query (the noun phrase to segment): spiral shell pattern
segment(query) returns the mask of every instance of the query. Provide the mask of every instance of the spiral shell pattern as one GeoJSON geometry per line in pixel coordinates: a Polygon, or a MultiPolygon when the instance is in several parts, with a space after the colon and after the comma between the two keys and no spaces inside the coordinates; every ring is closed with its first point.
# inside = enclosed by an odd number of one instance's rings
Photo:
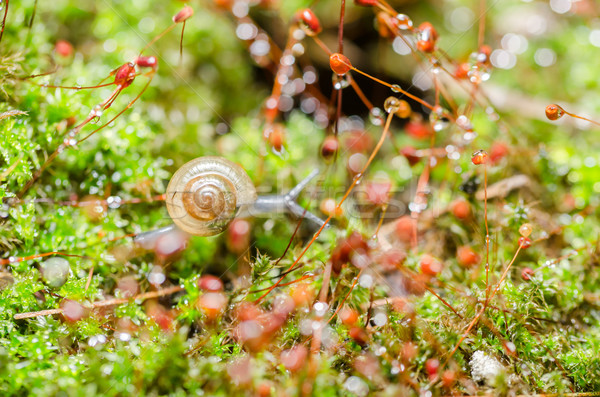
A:
{"type": "Polygon", "coordinates": [[[223,232],[235,217],[239,210],[255,202],[257,197],[254,185],[242,167],[228,160],[218,157],[208,156],[194,159],[182,166],[173,176],[168,185],[166,195],[167,210],[174,223],[182,230],[193,235],[210,236],[223,232]]]}

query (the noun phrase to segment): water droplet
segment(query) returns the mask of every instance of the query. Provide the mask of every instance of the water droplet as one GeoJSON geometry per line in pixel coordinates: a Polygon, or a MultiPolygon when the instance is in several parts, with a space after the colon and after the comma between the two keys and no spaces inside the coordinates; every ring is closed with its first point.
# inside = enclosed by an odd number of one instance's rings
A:
{"type": "Polygon", "coordinates": [[[387,113],[396,113],[400,108],[400,102],[398,98],[391,96],[387,98],[386,99],[384,103],[384,108],[387,113]]]}
{"type": "Polygon", "coordinates": [[[380,312],[376,314],[375,314],[371,320],[371,321],[375,326],[379,326],[379,327],[383,326],[387,323],[388,319],[387,315],[385,313],[381,312],[380,312]]]}
{"type": "Polygon", "coordinates": [[[409,17],[405,14],[397,14],[395,17],[398,23],[398,28],[402,30],[408,30],[412,28],[413,27],[413,23],[410,17],[409,17]]]}
{"type": "Polygon", "coordinates": [[[332,73],[332,78],[333,86],[335,90],[340,90],[345,88],[349,86],[350,84],[346,74],[341,76],[334,73],[333,75],[332,73]]]}
{"type": "Polygon", "coordinates": [[[366,396],[369,392],[369,388],[365,381],[360,378],[356,376],[350,376],[344,383],[344,387],[350,392],[358,396],[366,396]]]}
{"type": "Polygon", "coordinates": [[[107,204],[109,208],[115,209],[120,207],[122,203],[122,199],[120,197],[116,196],[110,196],[107,200],[107,204]]]}
{"type": "Polygon", "coordinates": [[[43,279],[46,284],[53,288],[59,288],[63,286],[66,282],[69,276],[70,270],[70,266],[69,262],[65,259],[60,257],[53,257],[43,262],[40,266],[40,270],[42,274],[43,279]]]}
{"type": "Polygon", "coordinates": [[[380,108],[374,107],[370,110],[369,119],[370,121],[373,125],[378,126],[382,125],[384,122],[383,112],[380,108]]]}
{"type": "Polygon", "coordinates": [[[315,314],[319,317],[323,317],[327,311],[329,307],[327,303],[319,301],[312,306],[315,312],[315,314]]]}
{"type": "Polygon", "coordinates": [[[400,86],[401,85],[395,84],[391,86],[391,90],[395,93],[399,93],[403,91],[402,90],[400,86]]]}

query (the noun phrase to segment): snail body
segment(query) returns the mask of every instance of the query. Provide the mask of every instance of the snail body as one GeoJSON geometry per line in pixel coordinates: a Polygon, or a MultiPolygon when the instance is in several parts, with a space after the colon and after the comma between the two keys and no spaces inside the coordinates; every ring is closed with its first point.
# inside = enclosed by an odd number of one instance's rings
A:
{"type": "Polygon", "coordinates": [[[210,236],[218,234],[225,230],[240,210],[243,211],[257,200],[257,193],[252,181],[242,167],[221,157],[207,156],[194,159],[183,165],[173,176],[168,185],[166,195],[166,202],[168,213],[177,227],[190,234],[201,236],[210,236]]]}

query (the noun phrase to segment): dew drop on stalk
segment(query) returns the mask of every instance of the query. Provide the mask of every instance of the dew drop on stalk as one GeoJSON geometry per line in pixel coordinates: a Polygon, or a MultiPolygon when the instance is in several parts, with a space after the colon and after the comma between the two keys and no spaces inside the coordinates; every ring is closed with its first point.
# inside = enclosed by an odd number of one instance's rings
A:
{"type": "Polygon", "coordinates": [[[487,152],[483,150],[479,150],[475,152],[474,152],[472,156],[471,160],[474,165],[480,165],[488,162],[489,157],[488,156],[487,152]]]}
{"type": "Polygon", "coordinates": [[[398,98],[391,96],[385,100],[384,104],[384,108],[387,113],[396,113],[400,108],[400,102],[398,98]]]}
{"type": "Polygon", "coordinates": [[[350,85],[348,78],[344,75],[340,75],[333,73],[332,78],[333,88],[336,90],[340,90],[346,88],[350,85]]]}
{"type": "Polygon", "coordinates": [[[443,108],[439,106],[435,106],[429,115],[429,120],[434,130],[434,131],[439,132],[443,130],[447,125],[447,123],[443,118],[443,108]]]}
{"type": "Polygon", "coordinates": [[[395,18],[398,24],[398,28],[402,30],[408,30],[412,29],[413,25],[413,23],[410,17],[405,14],[400,14],[395,15],[395,18]]]}
{"type": "Polygon", "coordinates": [[[380,108],[374,107],[370,110],[369,115],[369,120],[373,125],[378,126],[382,125],[384,122],[384,114],[383,112],[380,108]]]}
{"type": "Polygon", "coordinates": [[[526,224],[522,224],[519,229],[519,234],[520,232],[521,236],[526,237],[526,238],[530,236],[532,232],[532,226],[528,223],[524,223],[526,224]]]}
{"type": "Polygon", "coordinates": [[[401,85],[395,84],[391,86],[391,90],[395,93],[399,93],[403,91],[402,90],[400,86],[401,85]]]}
{"type": "Polygon", "coordinates": [[[554,121],[557,120],[563,116],[565,112],[564,111],[559,105],[555,104],[551,104],[546,107],[545,111],[546,117],[550,120],[554,121]]]}
{"type": "Polygon", "coordinates": [[[471,131],[473,128],[473,126],[471,122],[468,118],[468,117],[464,115],[459,115],[456,120],[456,124],[462,129],[467,131],[471,131]]]}
{"type": "Polygon", "coordinates": [[[329,307],[327,303],[319,301],[313,305],[313,309],[316,316],[321,317],[323,317],[326,313],[329,307]]]}

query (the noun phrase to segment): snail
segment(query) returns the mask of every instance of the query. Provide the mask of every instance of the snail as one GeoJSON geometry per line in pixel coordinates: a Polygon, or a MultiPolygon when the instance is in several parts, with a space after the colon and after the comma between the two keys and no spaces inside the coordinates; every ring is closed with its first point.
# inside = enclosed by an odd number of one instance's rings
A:
{"type": "Polygon", "coordinates": [[[155,230],[139,234],[134,240],[141,247],[151,249],[157,239],[176,230],[199,236],[211,236],[223,233],[235,217],[254,217],[285,213],[308,220],[320,227],[324,224],[323,220],[300,206],[295,200],[301,192],[320,171],[315,170],[286,194],[278,195],[258,195],[251,179],[242,167],[224,158],[214,156],[198,157],[188,162],[175,172],[168,185],[166,193],[167,212],[175,224],[155,230]]]}
{"type": "Polygon", "coordinates": [[[242,167],[230,161],[219,157],[209,156],[194,159],[183,165],[173,176],[168,185],[166,195],[166,202],[168,213],[176,225],[182,230],[190,234],[201,236],[209,236],[218,234],[225,230],[239,211],[257,200],[257,193],[252,181],[242,167]]]}

